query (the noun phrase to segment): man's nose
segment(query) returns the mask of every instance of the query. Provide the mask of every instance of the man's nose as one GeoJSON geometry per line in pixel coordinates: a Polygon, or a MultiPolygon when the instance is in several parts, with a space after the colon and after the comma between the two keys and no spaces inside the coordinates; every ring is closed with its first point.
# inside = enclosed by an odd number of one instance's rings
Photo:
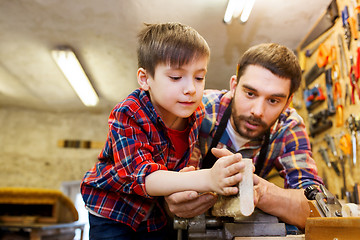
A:
{"type": "Polygon", "coordinates": [[[265,100],[261,98],[257,98],[259,99],[254,100],[251,110],[251,114],[256,117],[260,118],[264,116],[263,115],[265,110],[265,100]]]}

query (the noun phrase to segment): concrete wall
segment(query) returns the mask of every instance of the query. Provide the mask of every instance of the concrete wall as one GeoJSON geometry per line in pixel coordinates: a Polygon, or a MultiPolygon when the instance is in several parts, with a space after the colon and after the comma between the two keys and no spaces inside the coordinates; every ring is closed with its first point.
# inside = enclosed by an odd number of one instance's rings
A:
{"type": "Polygon", "coordinates": [[[62,148],[58,147],[58,140],[78,140],[105,141],[107,133],[107,125],[108,113],[104,114],[86,113],[61,113],[61,114],[11,108],[2,108],[0,111],[0,187],[34,187],[41,188],[60,189],[61,183],[65,181],[81,180],[86,171],[92,167],[97,160],[97,156],[102,149],[62,148]]]}

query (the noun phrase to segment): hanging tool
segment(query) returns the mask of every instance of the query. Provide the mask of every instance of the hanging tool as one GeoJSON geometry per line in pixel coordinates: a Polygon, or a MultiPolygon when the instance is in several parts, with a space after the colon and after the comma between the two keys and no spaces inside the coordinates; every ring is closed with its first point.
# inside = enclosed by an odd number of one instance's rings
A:
{"type": "MultiPolygon", "coordinates": [[[[327,144],[330,149],[331,152],[335,159],[339,158],[338,157],[338,154],[335,143],[334,137],[329,134],[325,134],[324,140],[325,140],[327,144]]],[[[339,170],[337,161],[330,161],[332,166],[337,174],[339,177],[340,175],[340,170],[339,170]]]]}
{"type": "Polygon", "coordinates": [[[343,118],[343,111],[342,98],[341,100],[342,95],[341,90],[341,86],[339,81],[336,81],[334,85],[334,101],[336,105],[336,127],[340,127],[343,126],[344,121],[343,118]]]}
{"type": "Polygon", "coordinates": [[[351,140],[351,136],[349,134],[345,133],[341,136],[339,143],[340,148],[344,154],[346,159],[348,160],[350,164],[352,164],[350,160],[351,160],[352,145],[351,140]]]}
{"type": "Polygon", "coordinates": [[[311,111],[312,110],[318,106],[323,102],[324,102],[326,98],[324,94],[323,93],[321,86],[318,84],[316,84],[313,88],[309,89],[307,87],[304,91],[304,95],[305,103],[307,110],[311,111]]]}
{"type": "Polygon", "coordinates": [[[343,200],[348,194],[346,181],[346,177],[345,164],[347,160],[350,160],[351,148],[351,140],[349,134],[347,134],[343,133],[339,141],[339,146],[341,150],[341,153],[339,159],[341,165],[342,171],[343,183],[342,196],[343,200]]]}
{"type": "Polygon", "coordinates": [[[320,146],[319,150],[318,150],[326,164],[330,169],[332,167],[337,175],[340,176],[340,171],[336,163],[336,162],[330,160],[330,158],[328,154],[327,149],[321,146],[320,146]]]}
{"type": "Polygon", "coordinates": [[[329,31],[329,32],[322,36],[322,38],[318,41],[316,45],[315,45],[311,48],[306,50],[305,55],[305,56],[309,58],[310,57],[311,57],[314,52],[318,49],[320,45],[326,41],[333,33],[333,31],[329,31]]]}
{"type": "Polygon", "coordinates": [[[329,134],[325,134],[324,140],[325,140],[333,155],[333,156],[337,158],[338,156],[337,150],[335,144],[334,137],[329,134]]]}
{"type": "Polygon", "coordinates": [[[347,75],[348,71],[348,67],[345,54],[345,50],[343,42],[343,38],[342,38],[341,34],[338,34],[338,45],[340,52],[340,58],[341,73],[342,79],[345,79],[346,77],[345,72],[347,75]]]}
{"type": "Polygon", "coordinates": [[[355,104],[355,90],[358,95],[358,96],[360,100],[360,91],[359,87],[357,83],[358,79],[356,76],[357,72],[357,66],[354,65],[354,61],[352,56],[350,56],[350,66],[351,64],[349,76],[350,84],[352,88],[351,93],[351,104],[355,104]]]}
{"type": "Polygon", "coordinates": [[[352,159],[353,157],[352,163],[354,167],[356,165],[357,149],[356,130],[357,132],[356,126],[356,122],[355,118],[353,114],[350,114],[350,115],[347,120],[348,127],[351,133],[351,137],[352,155],[352,159]]]}
{"type": "Polygon", "coordinates": [[[345,41],[348,48],[348,50],[350,50],[351,40],[351,34],[350,25],[348,21],[349,15],[348,11],[348,7],[346,5],[342,11],[342,20],[343,26],[345,33],[345,41]]]}
{"type": "Polygon", "coordinates": [[[351,34],[353,36],[354,40],[357,40],[358,38],[357,21],[354,16],[354,14],[355,12],[353,7],[351,3],[349,6],[349,16],[347,20],[348,24],[349,23],[351,34]]]}
{"type": "Polygon", "coordinates": [[[332,70],[332,68],[330,68],[326,70],[325,75],[326,88],[327,96],[327,102],[328,110],[330,115],[334,115],[336,112],[335,106],[334,105],[333,88],[332,70]]]}
{"type": "Polygon", "coordinates": [[[347,106],[347,101],[348,103],[347,99],[348,101],[349,99],[349,103],[351,106],[351,102],[349,90],[349,86],[346,82],[345,87],[345,96],[344,98],[345,106],[347,106]]]}
{"type": "Polygon", "coordinates": [[[318,134],[332,127],[332,122],[329,118],[328,120],[329,114],[327,109],[324,110],[320,111],[319,112],[315,114],[311,113],[309,115],[309,125],[310,136],[313,137],[318,134]]]}
{"type": "Polygon", "coordinates": [[[319,45],[318,50],[316,61],[316,62],[311,68],[308,72],[307,71],[304,77],[305,77],[306,86],[307,86],[311,83],[323,73],[325,72],[325,68],[328,62],[328,60],[330,53],[324,43],[323,43],[319,45]]]}

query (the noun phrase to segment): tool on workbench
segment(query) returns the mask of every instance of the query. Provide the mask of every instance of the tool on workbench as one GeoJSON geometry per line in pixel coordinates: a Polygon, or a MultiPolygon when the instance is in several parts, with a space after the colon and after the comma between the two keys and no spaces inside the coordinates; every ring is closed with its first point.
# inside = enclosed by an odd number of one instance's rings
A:
{"type": "Polygon", "coordinates": [[[328,62],[328,60],[330,52],[323,42],[322,44],[319,45],[316,59],[316,63],[312,66],[308,72],[306,72],[304,77],[305,79],[306,86],[308,86],[317,78],[323,73],[325,72],[325,68],[328,62]]]}
{"type": "Polygon", "coordinates": [[[309,89],[310,88],[306,88],[304,91],[304,95],[305,103],[307,110],[311,111],[312,110],[318,106],[323,102],[324,102],[326,98],[324,94],[323,93],[321,86],[318,84],[316,84],[313,88],[309,89]]]}
{"type": "Polygon", "coordinates": [[[325,75],[326,88],[327,96],[327,102],[328,110],[330,115],[334,115],[336,113],[335,104],[334,106],[333,88],[332,70],[332,68],[330,68],[326,70],[325,75]]]}
{"type": "Polygon", "coordinates": [[[347,120],[347,124],[349,129],[351,133],[351,140],[352,158],[352,166],[355,166],[356,164],[357,152],[357,148],[356,131],[357,131],[356,126],[356,122],[355,118],[353,114],[350,114],[350,115],[347,120]]]}
{"type": "Polygon", "coordinates": [[[307,187],[304,192],[304,193],[306,197],[311,202],[309,204],[312,211],[310,212],[313,214],[319,214],[321,218],[322,217],[342,217],[342,205],[334,195],[322,185],[321,184],[318,188],[312,185],[312,186],[307,187]]]}
{"type": "Polygon", "coordinates": [[[332,168],[332,166],[334,170],[337,175],[340,176],[340,171],[338,167],[337,166],[336,162],[330,160],[330,158],[328,154],[327,149],[321,146],[320,145],[319,150],[318,150],[326,164],[328,168],[332,168]]]}
{"type": "Polygon", "coordinates": [[[332,121],[329,119],[327,118],[330,116],[327,109],[319,111],[315,114],[311,113],[309,113],[309,126],[310,136],[313,137],[322,132],[332,127],[332,121]]]}
{"type": "Polygon", "coordinates": [[[349,15],[348,10],[348,6],[345,6],[341,13],[342,15],[342,20],[344,31],[345,41],[348,49],[350,50],[351,42],[351,32],[350,25],[348,21],[349,15]]]}

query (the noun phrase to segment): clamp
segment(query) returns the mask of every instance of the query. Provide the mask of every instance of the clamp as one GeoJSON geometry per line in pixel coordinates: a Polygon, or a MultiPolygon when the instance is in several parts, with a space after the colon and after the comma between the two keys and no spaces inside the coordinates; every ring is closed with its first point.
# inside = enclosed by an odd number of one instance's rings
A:
{"type": "Polygon", "coordinates": [[[314,206],[316,208],[311,210],[317,210],[317,211],[321,217],[342,217],[342,206],[335,196],[322,185],[319,186],[319,188],[312,185],[306,188],[304,193],[308,200],[311,200],[312,203],[315,203],[314,206]]]}

